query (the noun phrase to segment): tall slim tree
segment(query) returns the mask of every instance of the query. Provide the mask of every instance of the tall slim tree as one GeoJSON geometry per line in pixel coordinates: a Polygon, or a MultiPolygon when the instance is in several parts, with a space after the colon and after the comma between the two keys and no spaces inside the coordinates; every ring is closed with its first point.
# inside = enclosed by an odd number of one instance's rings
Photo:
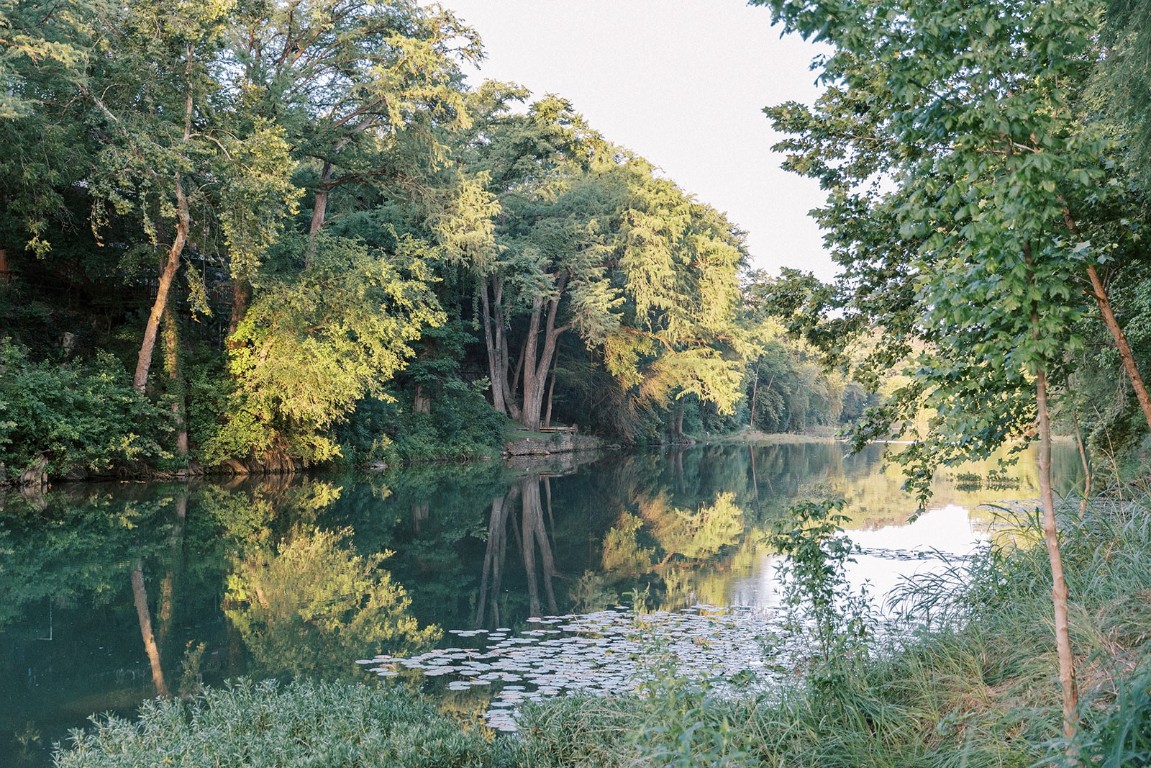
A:
{"type": "Polygon", "coordinates": [[[1124,192],[1113,180],[1112,138],[1084,98],[1084,89],[1099,59],[1099,13],[1090,1],[921,5],[897,0],[866,3],[759,0],[790,29],[831,43],[834,51],[823,61],[828,90],[813,110],[791,103],[770,111],[777,125],[794,136],[785,143],[793,170],[817,177],[828,191],[828,204],[820,214],[838,258],[850,267],[847,303],[868,309],[872,322],[892,330],[906,352],[909,337],[928,342],[911,364],[912,378],[864,437],[911,429],[910,412],[925,406],[934,409],[931,432],[905,455],[921,467],[920,482],[938,462],[967,458],[1038,429],[1044,527],[1053,572],[1053,601],[1066,739],[1074,738],[1078,715],[1074,664],[1050,476],[1049,394],[1068,374],[1066,351],[1076,348],[1075,320],[1089,309],[1084,297],[1095,300],[1138,392],[1142,383],[1094,267],[1123,251],[1123,240],[1137,234],[1099,219],[1102,200],[1124,192]]]}
{"type": "Polygon", "coordinates": [[[178,270],[188,248],[223,254],[231,246],[240,262],[270,243],[298,194],[288,179],[291,170],[281,129],[253,117],[242,127],[234,114],[243,107],[230,99],[216,75],[232,8],[229,3],[185,4],[173,9],[135,2],[111,8],[99,18],[103,33],[100,54],[93,57],[79,91],[92,106],[102,149],[89,183],[93,201],[93,230],[102,231],[112,216],[136,218],[140,231],[161,259],[155,295],[147,318],[133,376],[133,386],[141,392],[146,388],[159,329],[178,270]]]}

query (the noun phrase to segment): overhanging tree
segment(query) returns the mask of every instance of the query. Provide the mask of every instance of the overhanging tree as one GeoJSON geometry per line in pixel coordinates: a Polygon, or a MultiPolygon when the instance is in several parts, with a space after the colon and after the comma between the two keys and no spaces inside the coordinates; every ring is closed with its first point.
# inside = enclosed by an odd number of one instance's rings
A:
{"type": "Polygon", "coordinates": [[[1103,316],[1142,404],[1147,395],[1096,268],[1126,251],[1125,239],[1142,235],[1098,217],[1126,187],[1115,179],[1113,139],[1083,94],[1099,56],[1099,8],[1087,0],[1058,3],[915,4],[899,0],[862,3],[759,0],[790,29],[831,43],[834,51],[822,62],[829,89],[813,110],[792,103],[770,111],[778,126],[795,136],[784,144],[793,169],[820,179],[828,193],[828,204],[819,214],[838,259],[849,266],[849,299],[865,318],[891,331],[904,353],[910,339],[921,338],[929,344],[913,361],[911,382],[860,438],[910,431],[909,413],[924,406],[935,409],[930,435],[911,434],[919,441],[905,456],[925,473],[938,464],[984,453],[1005,442],[1038,432],[1044,529],[1054,577],[1053,595],[1066,739],[1073,738],[1079,713],[1050,477],[1049,395],[1067,376],[1066,351],[1075,347],[1074,322],[1092,299],[1103,316]]]}

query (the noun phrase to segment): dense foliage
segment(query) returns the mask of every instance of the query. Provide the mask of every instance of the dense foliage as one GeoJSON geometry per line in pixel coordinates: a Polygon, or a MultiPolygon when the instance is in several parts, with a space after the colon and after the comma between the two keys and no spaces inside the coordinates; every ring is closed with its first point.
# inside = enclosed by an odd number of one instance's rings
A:
{"type": "Polygon", "coordinates": [[[893,436],[918,443],[904,457],[921,488],[938,465],[963,460],[1032,434],[1037,419],[1036,380],[1042,378],[1070,432],[1079,430],[1113,456],[1138,444],[1151,426],[1151,404],[1141,377],[1151,355],[1146,343],[1147,193],[1139,138],[1146,129],[1138,84],[1145,75],[1144,3],[1116,3],[1109,26],[1104,4],[1093,2],[922,6],[897,0],[862,3],[760,1],[789,29],[829,44],[831,52],[817,63],[826,89],[814,106],[788,102],[768,109],[792,171],[818,180],[828,196],[816,214],[841,273],[834,285],[825,286],[800,273],[785,274],[767,293],[789,324],[875,389],[887,380],[891,396],[857,434],[857,442],[893,436]]]}
{"type": "Polygon", "coordinates": [[[740,308],[758,278],[744,279],[748,260],[742,233],[720,213],[695,199],[643,160],[599,134],[560,96],[536,99],[514,84],[467,85],[461,67],[482,55],[476,33],[449,12],[408,0],[298,0],[238,5],[230,0],[168,12],[143,2],[35,1],[0,15],[0,333],[16,376],[5,378],[0,407],[11,412],[37,401],[39,417],[0,431],[0,458],[10,480],[44,455],[48,474],[190,468],[281,470],[314,463],[441,459],[497,451],[509,419],[531,429],[557,421],[622,440],[659,440],[750,426],[774,432],[837,425],[844,385],[778,332],[765,333],[766,311],[740,308]],[[74,381],[99,369],[108,397],[74,381]],[[78,422],[66,440],[55,426],[78,422]],[[87,413],[109,424],[83,426],[87,413]]]}
{"type": "Polygon", "coordinates": [[[1136,286],[1147,256],[1148,217],[1139,118],[1144,100],[1133,91],[1143,79],[1145,4],[1115,4],[1110,19],[1098,0],[969,4],[958,2],[752,0],[768,7],[787,30],[828,43],[829,52],[816,62],[827,89],[813,106],[791,103],[769,108],[791,170],[818,180],[828,196],[817,215],[843,273],[832,288],[796,275],[777,293],[794,297],[788,318],[833,357],[851,358],[851,340],[870,342],[852,362],[871,383],[898,370],[905,382],[856,430],[855,445],[891,437],[912,442],[898,459],[907,466],[910,485],[926,498],[935,470],[1036,438],[1043,530],[1049,561],[1067,762],[1078,764],[1076,732],[1080,719],[1076,657],[1071,632],[1069,580],[1063,566],[1051,471],[1054,404],[1062,405],[1077,435],[1084,406],[1093,407],[1097,434],[1145,437],[1151,426],[1151,397],[1142,377],[1147,357],[1138,344],[1145,315],[1136,286]],[[1100,364],[1111,364],[1107,379],[1120,382],[1124,407],[1105,409],[1125,428],[1115,431],[1100,412],[1117,391],[1064,394],[1099,381],[1100,364]],[[1144,420],[1137,430],[1128,428],[1138,413],[1144,420]],[[1108,360],[1091,351],[1107,345],[1108,360]],[[1124,105],[1116,117],[1108,102],[1124,105]]]}

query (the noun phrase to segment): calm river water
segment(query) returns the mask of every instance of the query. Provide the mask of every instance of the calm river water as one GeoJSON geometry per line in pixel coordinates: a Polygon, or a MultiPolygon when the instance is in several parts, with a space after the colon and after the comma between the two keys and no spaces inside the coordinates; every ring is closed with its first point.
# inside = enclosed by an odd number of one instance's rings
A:
{"type": "MultiPolygon", "coordinates": [[[[457,646],[508,655],[513,644],[551,643],[547,656],[568,655],[561,638],[575,638],[600,657],[585,623],[598,623],[593,637],[610,637],[623,603],[665,616],[687,637],[702,631],[714,640],[725,631],[748,653],[739,633],[770,614],[777,602],[772,553],[763,544],[765,530],[797,500],[839,494],[847,500],[849,534],[865,549],[851,575],[880,596],[906,574],[939,565],[934,551],[962,555],[987,536],[992,516],[980,503],[1036,497],[1035,468],[1027,458],[1001,475],[994,462],[942,474],[930,511],[909,525],[916,503],[901,493],[898,470],[883,467],[881,445],[849,458],[834,444],[781,444],[566,456],[546,465],[506,466],[494,461],[367,476],[317,476],[165,485],[138,483],[61,485],[42,499],[0,498],[0,765],[47,766],[52,745],[94,712],[131,713],[144,698],[243,675],[365,678],[367,666],[354,663],[384,654],[424,658],[423,668],[445,673],[457,646]],[[703,604],[729,609],[710,624],[682,624],[703,604]]],[[[506,684],[505,706],[526,694],[507,670],[493,664],[453,672],[444,692],[506,684]]],[[[537,674],[535,688],[549,693],[590,685],[573,650],[565,667],[537,674]]],[[[1072,445],[1056,446],[1055,471],[1069,493],[1078,481],[1078,460],[1072,445]]],[[[602,671],[604,686],[617,683],[627,670],[602,671]]],[[[405,666],[385,660],[374,665],[386,674],[405,666]]],[[[695,638],[695,647],[714,645],[722,656],[727,645],[695,638]]]]}

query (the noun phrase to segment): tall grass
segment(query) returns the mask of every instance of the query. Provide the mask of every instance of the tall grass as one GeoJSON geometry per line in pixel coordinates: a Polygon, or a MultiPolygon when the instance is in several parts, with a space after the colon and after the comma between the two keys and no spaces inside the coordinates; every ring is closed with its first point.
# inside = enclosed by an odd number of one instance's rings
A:
{"type": "Polygon", "coordinates": [[[439,714],[432,702],[399,687],[381,689],[363,684],[295,682],[284,687],[269,681],[257,684],[243,682],[210,691],[190,700],[148,701],[135,722],[113,717],[95,719],[93,729],[73,734],[71,742],[55,757],[58,768],[152,768],[163,765],[184,768],[220,768],[227,765],[251,768],[441,768],[491,768],[506,764],[504,746],[485,739],[478,729],[466,730],[455,719],[439,714]]]}

